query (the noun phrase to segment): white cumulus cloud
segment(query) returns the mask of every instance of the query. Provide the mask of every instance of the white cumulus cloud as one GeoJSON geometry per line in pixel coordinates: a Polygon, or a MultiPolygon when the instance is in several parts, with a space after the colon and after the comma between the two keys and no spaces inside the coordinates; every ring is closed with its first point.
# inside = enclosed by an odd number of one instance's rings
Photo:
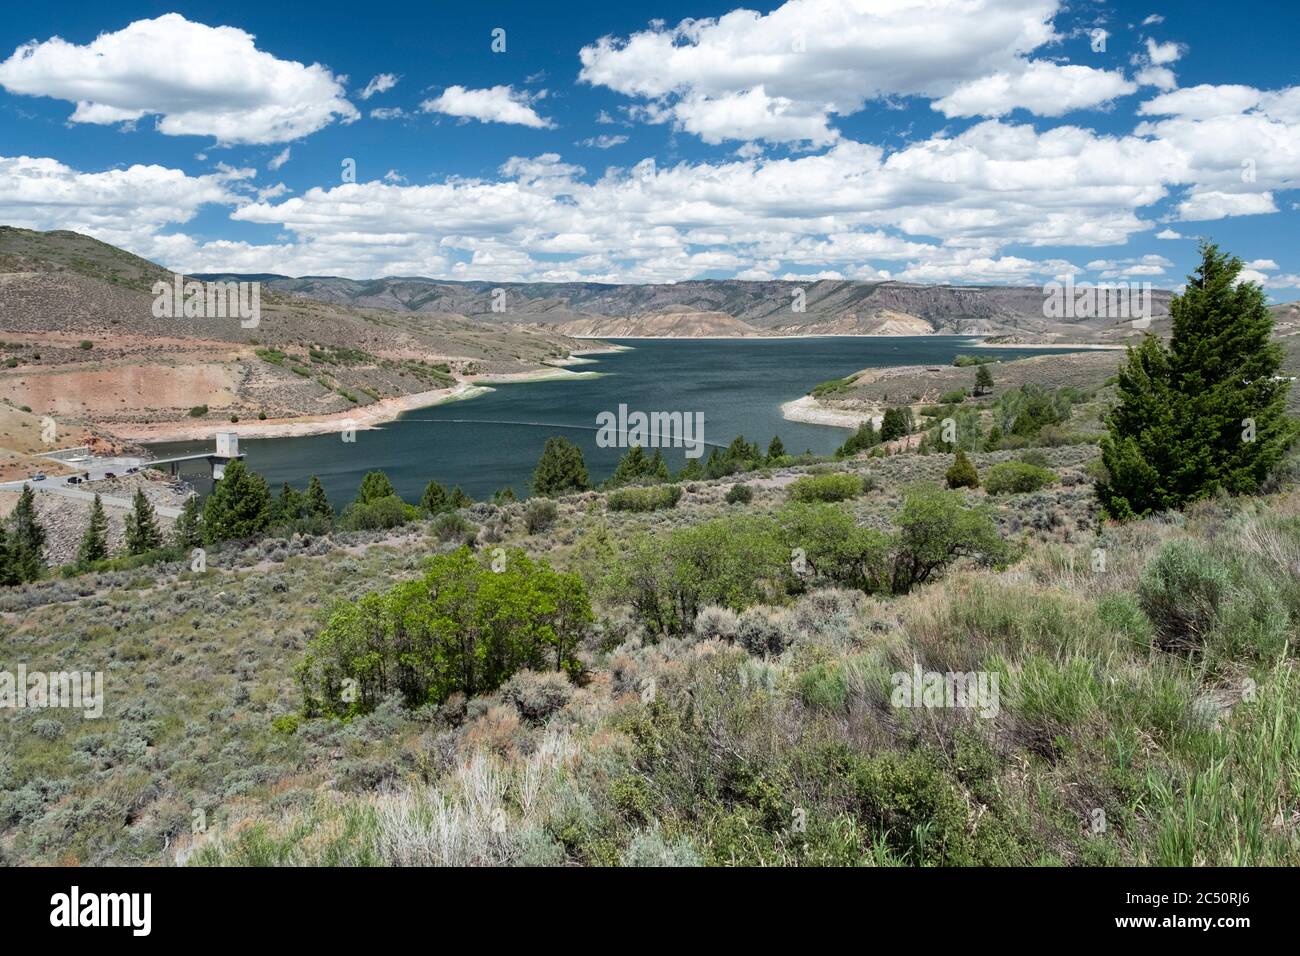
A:
{"type": "Polygon", "coordinates": [[[342,82],[324,66],[283,60],[257,48],[252,35],[235,27],[210,27],[171,12],[152,20],[139,20],[114,33],[104,33],[87,45],[76,45],[57,37],[20,46],[0,66],[0,86],[13,93],[67,100],[76,104],[70,122],[102,124],[131,123],[156,115],[158,130],[167,135],[211,135],[223,144],[287,142],[308,135],[339,119],[350,122],[359,114],[345,98],[342,82]]]}
{"type": "Polygon", "coordinates": [[[514,90],[512,86],[503,85],[482,89],[471,89],[454,84],[438,96],[424,101],[420,104],[422,112],[435,112],[477,121],[515,124],[535,128],[553,128],[552,122],[539,116],[531,104],[546,95],[545,89],[536,94],[514,90]]]}
{"type": "Polygon", "coordinates": [[[361,100],[367,100],[377,94],[385,92],[393,88],[397,83],[399,78],[393,73],[382,73],[373,77],[359,94],[361,100]]]}

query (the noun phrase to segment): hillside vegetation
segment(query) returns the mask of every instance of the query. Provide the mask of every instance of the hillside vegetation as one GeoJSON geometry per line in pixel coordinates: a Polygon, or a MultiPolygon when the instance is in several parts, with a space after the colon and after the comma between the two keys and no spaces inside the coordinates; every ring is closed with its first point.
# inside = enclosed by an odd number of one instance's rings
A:
{"type": "Polygon", "coordinates": [[[741,436],[673,476],[660,456],[630,448],[612,476],[590,475],[576,445],[550,438],[523,502],[507,489],[478,504],[432,480],[418,504],[402,501],[381,471],[366,475],[349,506],[335,516],[320,481],[274,491],[238,462],[203,505],[189,503],[165,540],[143,495],[136,496],[124,554],[88,547],[75,565],[46,571],[28,493],[0,541],[0,588],[0,666],[104,673],[104,717],[63,709],[21,708],[0,726],[0,863],[220,865],[1300,865],[1300,676],[1300,464],[1273,325],[1258,287],[1235,283],[1242,263],[1206,245],[1201,268],[1173,305],[1174,337],[1129,352],[1114,382],[1094,389],[1027,383],[919,410],[897,404],[851,437],[833,460],[789,455],[776,437],[764,449],[741,436]],[[1194,387],[1214,403],[1151,401],[1194,387]]]}
{"type": "Polygon", "coordinates": [[[539,370],[584,347],[567,336],[530,328],[496,328],[455,315],[421,315],[302,300],[263,286],[259,325],[245,328],[237,318],[154,317],[152,283],[173,281],[172,273],[122,250],[77,233],[32,231],[0,226],[0,397],[77,426],[94,425],[136,437],[138,426],[174,422],[194,428],[233,421],[339,415],[380,401],[445,389],[473,376],[539,370]]]}

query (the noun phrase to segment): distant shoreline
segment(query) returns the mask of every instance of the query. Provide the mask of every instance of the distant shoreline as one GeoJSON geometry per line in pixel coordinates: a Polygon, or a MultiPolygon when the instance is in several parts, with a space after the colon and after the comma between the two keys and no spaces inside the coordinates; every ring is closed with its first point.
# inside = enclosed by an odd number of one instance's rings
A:
{"type": "Polygon", "coordinates": [[[350,429],[369,430],[398,419],[405,413],[452,402],[465,401],[491,392],[494,385],[539,381],[592,378],[604,374],[596,372],[576,372],[560,366],[585,363],[584,356],[625,351],[626,347],[610,346],[602,348],[580,350],[561,360],[556,360],[547,367],[518,372],[469,376],[448,387],[381,399],[368,405],[336,413],[259,421],[223,422],[174,422],[110,424],[97,426],[123,440],[145,444],[211,440],[218,433],[230,432],[247,439],[300,437],[338,433],[350,429]]]}
{"type": "Polygon", "coordinates": [[[790,340],[828,338],[850,338],[892,340],[907,338],[956,339],[967,341],[973,347],[993,349],[1059,349],[1082,350],[1124,350],[1128,346],[1123,344],[1062,342],[1040,343],[987,343],[980,336],[956,333],[937,333],[910,335],[858,333],[813,333],[790,335],[720,335],[698,336],[646,335],[607,335],[602,337],[575,335],[571,338],[590,340],[666,340],[683,341],[790,340]]]}

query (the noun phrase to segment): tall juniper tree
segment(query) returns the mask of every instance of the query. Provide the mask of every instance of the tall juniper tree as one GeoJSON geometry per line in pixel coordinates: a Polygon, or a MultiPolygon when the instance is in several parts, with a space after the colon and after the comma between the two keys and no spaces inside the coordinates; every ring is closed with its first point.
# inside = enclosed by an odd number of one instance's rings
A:
{"type": "Polygon", "coordinates": [[[202,512],[198,496],[192,493],[185,501],[180,514],[173,525],[173,536],[176,544],[188,550],[198,546],[202,543],[203,535],[201,523],[202,517],[202,512]]]}
{"type": "Polygon", "coordinates": [[[78,566],[84,567],[107,558],[109,553],[108,538],[108,523],[100,496],[96,494],[93,500],[88,523],[78,548],[76,562],[78,566]]]}
{"type": "Polygon", "coordinates": [[[1138,347],[1131,349],[1118,377],[1119,402],[1108,418],[1109,434],[1102,439],[1102,458],[1108,475],[1097,487],[1098,497],[1109,516],[1123,519],[1172,508],[1219,493],[1246,494],[1257,491],[1297,436],[1297,423],[1285,414],[1288,379],[1279,375],[1284,351],[1272,338],[1273,320],[1260,284],[1238,281],[1244,263],[1207,242],[1201,246],[1202,261],[1183,292],[1171,300],[1172,335],[1168,346],[1149,333],[1138,347]]]}
{"type": "Polygon", "coordinates": [[[22,583],[14,558],[13,548],[4,527],[3,522],[0,522],[0,586],[10,586],[22,583]]]}
{"type": "Polygon", "coordinates": [[[36,516],[35,496],[30,485],[24,485],[17,504],[10,516],[11,537],[9,545],[10,560],[14,573],[19,581],[33,581],[42,577],[46,569],[44,550],[46,535],[36,516]]]}
{"type": "Polygon", "coordinates": [[[162,545],[162,535],[158,526],[153,506],[140,488],[136,488],[131,511],[127,516],[125,530],[125,547],[128,554],[133,555],[143,554],[158,548],[162,545]]]}
{"type": "Polygon", "coordinates": [[[565,438],[558,436],[548,438],[534,472],[530,486],[532,494],[542,496],[555,496],[572,492],[587,490],[591,485],[581,450],[565,438]]]}
{"type": "Polygon", "coordinates": [[[311,475],[305,497],[305,506],[306,512],[309,517],[323,518],[328,520],[333,518],[333,510],[322,484],[317,475],[311,475]]]}

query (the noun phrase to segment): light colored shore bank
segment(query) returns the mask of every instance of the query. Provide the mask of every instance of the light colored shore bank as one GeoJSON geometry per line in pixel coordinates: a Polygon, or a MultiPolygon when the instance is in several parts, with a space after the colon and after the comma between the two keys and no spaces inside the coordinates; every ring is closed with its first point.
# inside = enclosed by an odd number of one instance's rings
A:
{"type": "Polygon", "coordinates": [[[975,340],[972,345],[986,349],[1054,349],[1065,348],[1084,351],[1105,350],[1125,350],[1128,346],[1124,344],[1100,344],[1070,343],[1066,342],[1058,343],[1041,343],[1025,344],[1003,343],[987,343],[981,340],[975,340]]]}
{"type": "Polygon", "coordinates": [[[576,372],[563,368],[551,368],[522,372],[498,374],[497,375],[487,374],[467,378],[466,381],[481,386],[527,382],[581,379],[603,377],[604,373],[590,371],[584,372],[576,372]]]}
{"type": "Polygon", "coordinates": [[[883,415],[870,411],[855,412],[837,409],[833,410],[820,405],[814,397],[809,395],[783,403],[780,407],[783,416],[786,420],[803,423],[845,428],[855,430],[864,422],[870,420],[877,429],[880,425],[883,415]]]}
{"type": "Polygon", "coordinates": [[[470,382],[459,382],[455,386],[383,399],[368,405],[335,414],[236,423],[222,422],[170,422],[139,424],[111,424],[104,427],[120,438],[132,441],[149,442],[204,440],[212,438],[219,432],[232,432],[244,438],[300,437],[341,432],[348,429],[365,430],[395,419],[405,412],[446,402],[470,398],[489,390],[470,382]]]}
{"type": "Polygon", "coordinates": [[[102,428],[124,440],[145,443],[153,442],[210,440],[219,432],[232,432],[245,439],[301,437],[342,432],[349,429],[369,430],[396,419],[406,412],[452,402],[465,401],[490,392],[492,385],[539,381],[579,379],[598,377],[604,373],[571,371],[563,365],[591,363],[587,355],[624,351],[627,347],[610,346],[605,348],[583,349],[544,368],[514,373],[488,374],[468,377],[449,387],[382,399],[368,405],[337,413],[260,421],[222,422],[190,422],[184,421],[135,424],[106,424],[102,428]]]}
{"type": "MultiPolygon", "coordinates": [[[[943,338],[964,340],[971,345],[991,349],[1057,349],[1064,348],[1076,350],[1122,350],[1126,348],[1124,344],[1056,342],[1015,344],[1011,343],[987,343],[978,336],[949,333],[937,333],[910,335],[855,333],[823,333],[772,335],[764,334],[748,335],[682,336],[618,335],[619,340],[670,340],[693,341],[769,340],[832,338],[878,339],[884,341],[906,338],[943,338]]],[[[615,346],[601,351],[626,350],[628,346],[615,346]]],[[[578,339],[594,339],[589,336],[571,336],[578,339]]],[[[580,354],[589,354],[586,349],[580,354]]]]}

